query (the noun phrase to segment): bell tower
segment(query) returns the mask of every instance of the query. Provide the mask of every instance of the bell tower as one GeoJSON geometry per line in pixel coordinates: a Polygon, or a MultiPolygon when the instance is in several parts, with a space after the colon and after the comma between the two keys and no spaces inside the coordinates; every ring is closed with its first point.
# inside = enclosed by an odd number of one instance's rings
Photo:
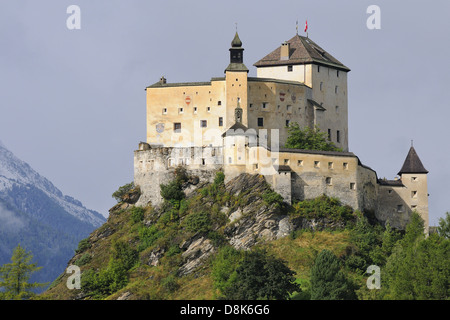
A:
{"type": "Polygon", "coordinates": [[[248,126],[247,113],[247,88],[248,90],[247,78],[249,70],[248,69],[243,62],[243,54],[244,48],[242,47],[242,43],[236,30],[236,33],[231,43],[230,54],[230,62],[228,66],[225,70],[226,90],[226,127],[229,127],[235,123],[235,107],[238,103],[242,108],[241,117],[241,123],[246,126],[248,126]]]}

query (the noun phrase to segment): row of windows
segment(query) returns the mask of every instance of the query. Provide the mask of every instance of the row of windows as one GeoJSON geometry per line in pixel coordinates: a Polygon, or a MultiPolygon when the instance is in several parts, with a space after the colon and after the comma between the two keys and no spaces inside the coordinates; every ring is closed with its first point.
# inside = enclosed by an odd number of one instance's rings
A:
{"type": "MultiPolygon", "coordinates": [[[[181,129],[182,129],[181,123],[174,123],[173,125],[173,129],[174,133],[181,133],[181,129]]],[[[203,128],[207,128],[208,124],[208,121],[206,120],[200,120],[200,127],[203,128]]],[[[219,117],[218,120],[218,126],[222,127],[223,125],[223,117],[219,117]]]]}
{"type": "MultiPolygon", "coordinates": [[[[317,65],[317,72],[320,73],[321,67],[320,65],[317,65]]],[[[337,69],[336,72],[337,77],[339,77],[340,73],[339,69],[338,71],[337,69]]],[[[329,72],[329,71],[332,69],[328,68],[328,74],[329,72]]]]}
{"type": "MultiPolygon", "coordinates": [[[[335,163],[333,162],[328,162],[327,165],[328,165],[328,169],[332,170],[335,169],[335,163]]],[[[342,168],[345,170],[349,170],[349,166],[348,162],[343,162],[342,164],[342,168]]],[[[314,161],[314,168],[320,168],[321,166],[321,161],[314,161]]],[[[299,167],[303,167],[304,165],[304,160],[297,160],[297,166],[299,167]]],[[[286,165],[290,165],[290,159],[283,159],[283,164],[286,165]]]]}
{"type": "MultiPolygon", "coordinates": [[[[339,92],[339,87],[337,86],[335,86],[335,94],[338,94],[339,92]]],[[[323,82],[320,82],[320,91],[323,91],[323,82]]]]}

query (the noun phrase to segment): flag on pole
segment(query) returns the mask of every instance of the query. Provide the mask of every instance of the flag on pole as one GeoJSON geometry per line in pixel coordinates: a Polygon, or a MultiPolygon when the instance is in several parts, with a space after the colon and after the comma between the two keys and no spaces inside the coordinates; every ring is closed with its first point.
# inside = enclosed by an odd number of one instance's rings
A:
{"type": "Polygon", "coordinates": [[[307,32],[308,26],[307,20],[306,20],[304,32],[307,32]]]}

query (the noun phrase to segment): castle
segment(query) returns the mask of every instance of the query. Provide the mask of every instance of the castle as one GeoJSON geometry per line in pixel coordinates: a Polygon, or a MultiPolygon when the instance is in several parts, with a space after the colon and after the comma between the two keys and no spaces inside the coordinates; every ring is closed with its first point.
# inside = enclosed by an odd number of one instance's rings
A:
{"type": "Polygon", "coordinates": [[[254,64],[257,69],[257,77],[248,77],[248,69],[244,64],[242,43],[236,31],[230,50],[230,63],[224,71],[225,77],[216,77],[206,82],[169,83],[164,77],[146,88],[147,102],[147,142],[141,142],[134,156],[134,181],[141,189],[142,194],[137,205],[158,204],[162,201],[158,186],[171,180],[175,168],[181,165],[201,180],[213,181],[216,171],[223,170],[227,181],[242,173],[261,174],[272,187],[277,192],[288,202],[314,198],[323,194],[340,199],[342,203],[361,211],[372,212],[380,222],[389,222],[392,227],[404,229],[414,209],[424,220],[426,233],[428,233],[428,209],[427,172],[412,145],[396,180],[379,179],[374,170],[362,164],[358,157],[348,150],[348,118],[347,75],[350,70],[309,38],[296,35],[254,64]],[[343,152],[288,149],[284,147],[288,134],[287,127],[294,122],[302,127],[319,128],[343,152]]]}

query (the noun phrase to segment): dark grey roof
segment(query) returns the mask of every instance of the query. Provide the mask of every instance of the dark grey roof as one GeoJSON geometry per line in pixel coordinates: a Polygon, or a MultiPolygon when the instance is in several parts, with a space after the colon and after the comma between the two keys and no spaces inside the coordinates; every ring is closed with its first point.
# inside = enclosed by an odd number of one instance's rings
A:
{"type": "Polygon", "coordinates": [[[378,183],[381,185],[387,186],[398,187],[402,187],[404,186],[401,180],[392,180],[382,179],[378,179],[378,183]]]}
{"type": "Polygon", "coordinates": [[[344,65],[330,54],[324,50],[309,38],[296,35],[286,42],[290,45],[289,52],[289,59],[285,60],[280,60],[281,52],[281,46],[276,49],[254,64],[257,67],[300,64],[306,64],[315,63],[330,66],[345,71],[350,71],[350,69],[344,65]]]}
{"type": "Polygon", "coordinates": [[[249,72],[248,68],[242,63],[230,63],[226,69],[225,68],[225,73],[226,71],[243,72],[249,72]]]}
{"type": "Polygon", "coordinates": [[[222,137],[229,136],[243,135],[244,136],[254,136],[258,137],[255,130],[254,129],[250,129],[241,123],[237,122],[236,122],[222,134],[222,137]]]}
{"type": "Polygon", "coordinates": [[[413,146],[411,146],[411,147],[406,158],[404,163],[401,169],[398,173],[398,175],[400,175],[404,173],[428,173],[428,172],[424,167],[413,146]]]}

